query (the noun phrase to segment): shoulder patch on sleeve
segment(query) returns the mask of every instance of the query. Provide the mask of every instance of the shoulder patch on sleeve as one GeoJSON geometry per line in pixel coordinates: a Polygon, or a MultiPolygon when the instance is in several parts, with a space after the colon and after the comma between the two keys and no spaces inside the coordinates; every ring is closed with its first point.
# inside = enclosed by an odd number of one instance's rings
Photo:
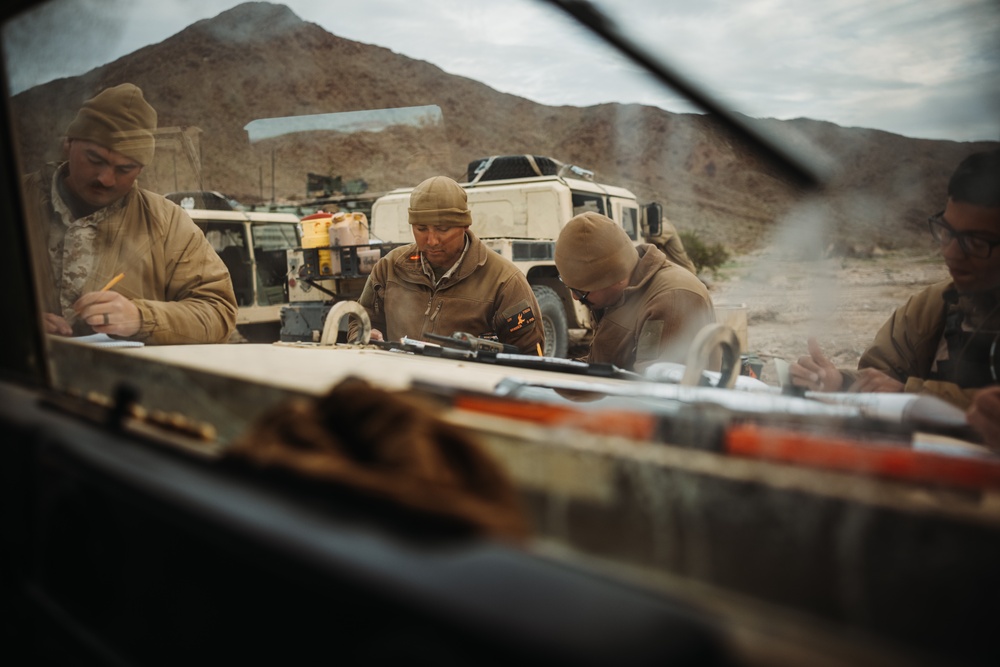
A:
{"type": "Polygon", "coordinates": [[[509,333],[514,333],[526,327],[534,325],[536,317],[531,306],[527,300],[523,300],[513,307],[500,314],[504,321],[504,329],[509,333]]]}

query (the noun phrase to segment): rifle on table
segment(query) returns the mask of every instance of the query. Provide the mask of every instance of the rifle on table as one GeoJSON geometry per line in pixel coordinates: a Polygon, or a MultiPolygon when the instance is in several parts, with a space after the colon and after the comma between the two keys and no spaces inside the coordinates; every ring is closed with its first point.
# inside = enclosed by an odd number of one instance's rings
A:
{"type": "Polygon", "coordinates": [[[481,351],[509,353],[515,354],[519,353],[519,349],[515,346],[504,343],[497,340],[474,336],[468,333],[462,332],[454,332],[451,336],[429,333],[426,337],[439,341],[448,346],[479,352],[481,351]]]}

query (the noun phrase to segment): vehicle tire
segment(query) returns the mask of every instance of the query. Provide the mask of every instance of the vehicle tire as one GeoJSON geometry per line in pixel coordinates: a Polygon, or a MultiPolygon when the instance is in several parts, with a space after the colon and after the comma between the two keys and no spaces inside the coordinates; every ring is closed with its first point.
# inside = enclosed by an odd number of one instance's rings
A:
{"type": "Polygon", "coordinates": [[[554,290],[544,285],[534,285],[532,289],[539,304],[541,320],[545,338],[543,353],[548,357],[565,358],[568,350],[568,329],[566,312],[562,301],[554,290]]]}

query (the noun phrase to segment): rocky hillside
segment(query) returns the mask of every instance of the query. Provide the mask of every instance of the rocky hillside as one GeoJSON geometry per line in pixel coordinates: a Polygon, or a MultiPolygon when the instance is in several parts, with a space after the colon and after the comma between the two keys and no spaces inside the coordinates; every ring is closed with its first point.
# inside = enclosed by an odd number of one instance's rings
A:
{"type": "MultiPolygon", "coordinates": [[[[343,39],[299,18],[285,6],[254,1],[192,25],[176,35],[78,77],[58,80],[23,92],[12,100],[24,160],[29,168],[59,157],[59,141],[52,128],[66,128],[80,102],[102,88],[128,80],[140,86],[160,113],[160,126],[184,130],[160,143],[155,163],[144,171],[143,184],[161,192],[182,189],[215,189],[247,203],[278,199],[303,200],[307,172],[365,180],[374,192],[412,184],[442,172],[462,180],[470,160],[493,154],[528,153],[546,155],[593,170],[600,181],[629,187],[644,201],[660,201],[678,228],[698,231],[707,241],[724,243],[737,253],[755,248],[787,215],[809,215],[797,192],[742,145],[720,132],[706,115],[672,113],[648,106],[609,104],[583,108],[546,106],[502,92],[384,48],[343,39]],[[244,126],[253,119],[425,105],[439,105],[444,121],[440,127],[421,130],[399,126],[379,132],[273,139],[250,144],[244,126]],[[201,174],[188,170],[183,147],[188,140],[199,149],[201,174]]],[[[946,177],[964,155],[994,144],[917,140],[878,131],[844,127],[801,118],[793,121],[759,120],[767,129],[822,148],[838,165],[818,204],[834,224],[828,241],[896,248],[924,241],[924,219],[941,206],[946,177]]]]}

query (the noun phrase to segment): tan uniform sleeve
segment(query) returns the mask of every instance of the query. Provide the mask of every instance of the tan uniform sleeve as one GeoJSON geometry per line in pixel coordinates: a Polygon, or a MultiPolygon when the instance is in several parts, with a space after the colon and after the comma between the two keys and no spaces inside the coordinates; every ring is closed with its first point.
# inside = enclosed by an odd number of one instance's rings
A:
{"type": "MultiPolygon", "coordinates": [[[[381,259],[374,267],[366,282],[358,301],[359,305],[367,312],[372,329],[376,329],[387,336],[384,302],[381,295],[384,294],[386,259],[381,259]]],[[[347,340],[356,343],[360,333],[358,324],[351,318],[348,325],[348,335],[347,340]]]]}
{"type": "Polygon", "coordinates": [[[168,209],[174,217],[167,226],[170,231],[163,240],[166,247],[165,256],[170,258],[169,273],[166,277],[164,300],[133,299],[142,320],[139,333],[134,337],[150,344],[222,343],[227,341],[235,326],[237,311],[237,304],[229,272],[202,232],[180,208],[168,209]]]}
{"type": "MultiPolygon", "coordinates": [[[[904,305],[897,309],[877,333],[873,342],[860,359],[858,369],[870,368],[881,371],[903,383],[905,392],[932,394],[963,408],[970,404],[975,390],[962,388],[953,383],[928,379],[943,331],[944,291],[945,283],[931,287],[913,296],[904,305]]],[[[850,388],[857,376],[857,371],[843,370],[844,378],[844,389],[850,388]]]]}
{"type": "Polygon", "coordinates": [[[904,391],[908,393],[917,393],[933,395],[946,401],[964,410],[971,405],[974,394],[983,388],[962,388],[956,384],[937,380],[926,380],[911,377],[906,381],[904,391]]]}
{"type": "Polygon", "coordinates": [[[517,347],[522,354],[536,355],[539,346],[544,348],[544,330],[542,325],[540,308],[533,291],[522,273],[515,271],[501,289],[495,305],[494,327],[500,341],[517,347]]]}
{"type": "MultiPolygon", "coordinates": [[[[685,363],[692,342],[704,326],[715,322],[714,307],[710,300],[697,293],[683,289],[667,292],[668,296],[657,299],[641,315],[637,324],[637,337],[635,371],[641,372],[652,363],[665,361],[685,363]]],[[[717,366],[714,359],[711,367],[717,366]]]]}

